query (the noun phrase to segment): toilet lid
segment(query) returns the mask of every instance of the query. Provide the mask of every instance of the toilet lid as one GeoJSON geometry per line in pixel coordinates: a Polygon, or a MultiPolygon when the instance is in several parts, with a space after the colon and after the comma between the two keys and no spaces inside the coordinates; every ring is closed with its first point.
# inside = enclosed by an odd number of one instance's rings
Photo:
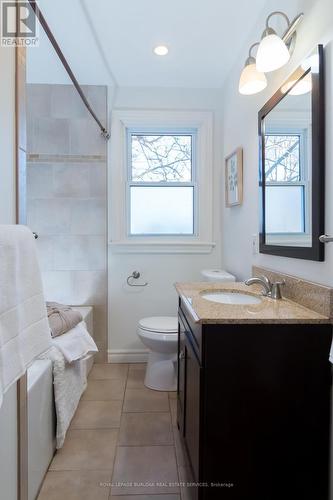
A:
{"type": "Polygon", "coordinates": [[[144,318],[139,321],[139,327],[145,330],[167,333],[176,333],[178,330],[178,321],[177,317],[147,317],[149,318],[144,318]]]}

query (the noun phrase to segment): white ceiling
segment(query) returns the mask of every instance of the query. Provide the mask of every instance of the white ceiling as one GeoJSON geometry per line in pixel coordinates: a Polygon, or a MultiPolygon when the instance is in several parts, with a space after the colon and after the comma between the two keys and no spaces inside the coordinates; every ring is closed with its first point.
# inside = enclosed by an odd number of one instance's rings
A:
{"type": "MultiPolygon", "coordinates": [[[[40,0],[39,5],[63,51],[80,83],[111,85],[115,83],[120,86],[211,88],[221,87],[230,69],[237,60],[245,60],[247,53],[246,41],[268,0],[99,0],[40,0]],[[152,48],[160,43],[169,46],[169,54],[163,58],[153,55],[152,48]]],[[[29,49],[28,58],[28,82],[61,83],[66,81],[66,75],[44,35],[41,31],[40,47],[29,49]]]]}

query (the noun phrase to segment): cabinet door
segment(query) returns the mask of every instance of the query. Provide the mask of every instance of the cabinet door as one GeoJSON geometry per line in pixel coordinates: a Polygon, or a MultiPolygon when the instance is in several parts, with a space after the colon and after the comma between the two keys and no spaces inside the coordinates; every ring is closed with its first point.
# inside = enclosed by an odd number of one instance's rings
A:
{"type": "Polygon", "coordinates": [[[185,365],[186,375],[185,379],[186,383],[185,398],[185,440],[194,476],[194,481],[199,481],[199,468],[200,422],[200,394],[201,368],[199,362],[192,345],[191,336],[191,332],[185,332],[185,365]]]}
{"type": "Polygon", "coordinates": [[[185,323],[179,314],[178,348],[178,381],[177,392],[178,396],[177,401],[177,421],[179,429],[181,434],[184,435],[185,423],[185,323]]]}

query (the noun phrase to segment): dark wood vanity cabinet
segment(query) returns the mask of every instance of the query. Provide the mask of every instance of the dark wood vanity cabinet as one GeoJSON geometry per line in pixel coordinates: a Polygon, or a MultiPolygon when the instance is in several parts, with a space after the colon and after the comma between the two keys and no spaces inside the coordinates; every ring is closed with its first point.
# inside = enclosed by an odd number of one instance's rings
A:
{"type": "Polygon", "coordinates": [[[180,299],[179,308],[178,379],[178,425],[189,460],[194,482],[200,486],[189,488],[192,498],[198,500],[224,499],[241,500],[328,500],[330,432],[331,366],[328,360],[332,335],[330,324],[196,324],[180,299]]]}

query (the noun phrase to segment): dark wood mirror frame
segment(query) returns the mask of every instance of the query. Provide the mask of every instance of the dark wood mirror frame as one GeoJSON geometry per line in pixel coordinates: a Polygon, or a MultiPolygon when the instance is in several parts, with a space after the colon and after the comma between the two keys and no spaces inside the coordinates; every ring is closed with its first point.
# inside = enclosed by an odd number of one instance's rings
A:
{"type": "Polygon", "coordinates": [[[259,248],[261,253],[293,258],[320,261],[324,261],[324,244],[319,241],[319,236],[324,234],[325,202],[325,96],[324,73],[324,60],[323,45],[318,45],[313,54],[317,54],[319,62],[319,71],[312,73],[312,91],[311,96],[312,118],[312,215],[312,247],[272,245],[266,243],[265,222],[265,167],[264,128],[263,121],[268,114],[283,98],[287,94],[282,92],[282,87],[290,81],[295,82],[293,86],[308,73],[310,69],[300,71],[300,67],[289,77],[258,113],[259,153],[259,181],[260,203],[260,223],[259,248]]]}

